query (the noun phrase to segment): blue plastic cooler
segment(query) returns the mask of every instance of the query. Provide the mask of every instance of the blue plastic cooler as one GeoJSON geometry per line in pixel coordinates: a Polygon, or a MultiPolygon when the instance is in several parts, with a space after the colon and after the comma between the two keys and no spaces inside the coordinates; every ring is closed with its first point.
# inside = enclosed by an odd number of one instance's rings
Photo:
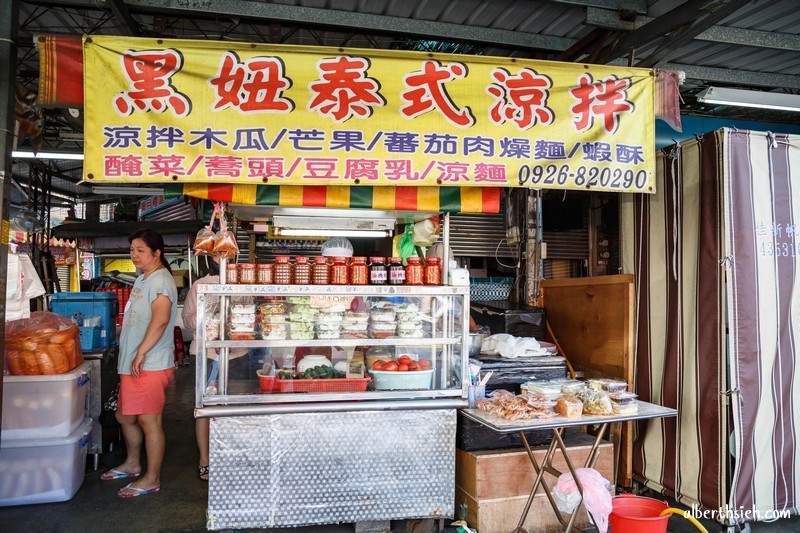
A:
{"type": "Polygon", "coordinates": [[[106,348],[116,345],[116,317],[119,312],[118,300],[115,294],[101,292],[95,293],[82,292],[78,293],[56,293],[51,296],[50,308],[52,312],[68,317],[78,312],[84,317],[101,316],[99,348],[106,348]]]}

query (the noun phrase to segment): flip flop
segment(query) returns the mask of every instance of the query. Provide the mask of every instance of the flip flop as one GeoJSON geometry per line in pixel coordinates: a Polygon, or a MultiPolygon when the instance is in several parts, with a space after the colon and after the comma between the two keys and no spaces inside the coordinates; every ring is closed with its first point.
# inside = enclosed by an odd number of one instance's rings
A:
{"type": "Polygon", "coordinates": [[[207,465],[203,466],[198,466],[197,469],[197,474],[199,479],[207,482],[209,479],[209,467],[210,466],[207,465]]]}
{"type": "Polygon", "coordinates": [[[138,473],[125,472],[115,468],[107,471],[100,476],[100,479],[105,481],[110,480],[139,477],[142,474],[138,473]]]}
{"type": "Polygon", "coordinates": [[[132,483],[130,483],[124,487],[117,492],[117,497],[124,499],[128,499],[154,493],[160,491],[160,486],[148,489],[144,489],[132,486],[132,483]]]}

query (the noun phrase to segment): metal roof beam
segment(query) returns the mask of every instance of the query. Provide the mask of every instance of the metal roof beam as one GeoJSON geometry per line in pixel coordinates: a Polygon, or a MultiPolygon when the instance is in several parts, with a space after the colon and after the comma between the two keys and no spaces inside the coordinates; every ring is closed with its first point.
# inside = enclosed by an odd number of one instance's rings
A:
{"type": "Polygon", "coordinates": [[[674,63],[665,63],[659,67],[668,70],[679,70],[685,72],[687,79],[693,79],[738,85],[794,89],[800,89],[800,75],[774,74],[752,71],[711,67],[674,63]]]}
{"type": "MultiPolygon", "coordinates": [[[[717,43],[793,51],[800,51],[800,35],[746,29],[724,26],[714,26],[696,35],[693,39],[717,43]]],[[[589,7],[587,11],[586,23],[595,26],[608,29],[629,31],[634,30],[652,21],[654,17],[638,16],[631,22],[621,20],[618,12],[608,10],[589,7]]]]}
{"type": "Polygon", "coordinates": [[[130,33],[131,36],[141,36],[141,31],[137,23],[133,18],[122,0],[106,0],[106,4],[117,20],[123,23],[130,33]]]}
{"type": "Polygon", "coordinates": [[[245,0],[126,0],[126,4],[133,12],[162,13],[184,15],[223,16],[282,22],[291,24],[319,26],[399,35],[424,36],[438,40],[464,41],[511,48],[538,50],[563,51],[574,44],[574,39],[482,27],[345,11],[258,2],[245,0]]]}
{"type": "Polygon", "coordinates": [[[647,0],[548,0],[552,3],[575,5],[575,6],[605,9],[619,11],[628,11],[643,14],[647,13],[647,0]]]}
{"type": "Polygon", "coordinates": [[[675,49],[692,40],[696,35],[717,23],[751,1],[752,0],[719,0],[715,2],[708,0],[691,0],[677,6],[671,10],[623,36],[614,47],[608,57],[609,61],[629,54],[631,49],[636,49],[657,40],[661,40],[656,51],[645,59],[645,66],[651,66],[664,58],[675,49]]]}

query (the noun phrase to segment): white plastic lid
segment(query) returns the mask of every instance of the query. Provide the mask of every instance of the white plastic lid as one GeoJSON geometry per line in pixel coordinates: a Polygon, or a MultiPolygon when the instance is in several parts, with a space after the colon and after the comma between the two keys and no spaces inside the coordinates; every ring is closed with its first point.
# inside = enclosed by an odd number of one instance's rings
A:
{"type": "Polygon", "coordinates": [[[77,378],[83,374],[90,374],[91,363],[87,361],[83,361],[85,362],[69,372],[61,374],[41,375],[26,375],[22,376],[8,375],[2,376],[5,383],[27,382],[46,382],[69,381],[77,378]]]}
{"type": "MultiPolygon", "coordinates": [[[[91,433],[93,421],[91,417],[86,417],[80,425],[74,432],[67,436],[55,438],[17,439],[2,439],[2,448],[42,447],[43,446],[59,446],[73,444],[79,442],[91,433]]],[[[88,441],[81,444],[82,448],[88,441]]]]}

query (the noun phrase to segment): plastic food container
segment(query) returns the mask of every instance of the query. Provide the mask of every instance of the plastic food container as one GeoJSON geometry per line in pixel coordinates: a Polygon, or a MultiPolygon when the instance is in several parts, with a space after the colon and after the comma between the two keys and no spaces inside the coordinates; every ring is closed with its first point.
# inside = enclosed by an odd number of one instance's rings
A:
{"type": "Polygon", "coordinates": [[[287,324],[270,324],[268,325],[262,325],[260,336],[262,340],[283,340],[287,338],[287,324]]]}
{"type": "Polygon", "coordinates": [[[603,389],[609,392],[621,392],[627,390],[627,382],[618,380],[612,380],[610,379],[605,382],[603,389]]]}
{"type": "Polygon", "coordinates": [[[309,322],[293,322],[289,324],[290,328],[290,338],[297,340],[311,340],[315,338],[313,324],[309,322]]]}
{"type": "Polygon", "coordinates": [[[423,334],[422,328],[417,324],[407,323],[398,324],[397,331],[397,336],[405,338],[421,338],[423,334]]]}
{"type": "Polygon", "coordinates": [[[0,469],[2,481],[0,485],[0,506],[7,506],[67,501],[72,498],[80,487],[85,477],[86,459],[92,426],[92,418],[83,418],[77,428],[65,437],[34,439],[7,439],[4,431],[0,449],[0,469]]]}
{"type": "Polygon", "coordinates": [[[521,393],[532,393],[541,395],[548,399],[555,399],[561,395],[561,387],[557,384],[542,381],[542,382],[531,381],[533,382],[527,382],[521,385],[521,393]]]}
{"type": "Polygon", "coordinates": [[[259,381],[259,388],[262,393],[272,393],[274,387],[275,377],[271,376],[263,375],[262,370],[258,370],[257,374],[259,381]]]}
{"type": "Polygon", "coordinates": [[[389,323],[389,322],[394,323],[395,321],[395,315],[394,311],[386,310],[375,309],[370,312],[369,317],[370,321],[374,323],[378,322],[389,323]]]}
{"type": "Polygon", "coordinates": [[[616,392],[609,393],[609,398],[614,402],[620,405],[635,403],[638,395],[633,393],[624,391],[616,392]]]}
{"type": "Polygon", "coordinates": [[[72,371],[64,374],[33,376],[3,376],[3,402],[2,435],[4,446],[7,439],[47,439],[68,436],[76,430],[84,419],[85,405],[91,374],[89,362],[85,362],[72,371]]]}
{"type": "Polygon", "coordinates": [[[316,366],[322,366],[333,367],[331,362],[325,355],[319,355],[311,354],[307,355],[300,360],[297,365],[297,370],[300,372],[304,372],[308,369],[312,368],[316,366]]]}
{"type": "Polygon", "coordinates": [[[286,305],[283,303],[267,302],[269,303],[263,303],[258,305],[258,312],[263,315],[278,314],[284,314],[286,311],[286,305]]]}
{"type": "Polygon", "coordinates": [[[368,370],[374,381],[375,390],[422,390],[431,389],[434,370],[409,371],[404,372],[394,371],[388,371],[368,370]]]}

